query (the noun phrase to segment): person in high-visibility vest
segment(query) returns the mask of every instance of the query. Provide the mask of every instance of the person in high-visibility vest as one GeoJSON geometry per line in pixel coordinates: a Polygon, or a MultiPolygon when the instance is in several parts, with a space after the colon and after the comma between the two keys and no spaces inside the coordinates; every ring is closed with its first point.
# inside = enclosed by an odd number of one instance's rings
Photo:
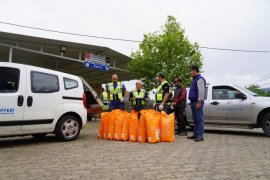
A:
{"type": "Polygon", "coordinates": [[[165,112],[166,110],[167,114],[170,114],[174,112],[174,107],[172,106],[174,94],[174,88],[173,86],[172,88],[173,84],[170,85],[169,96],[167,102],[167,106],[165,112]]]}
{"type": "Polygon", "coordinates": [[[101,89],[103,90],[100,97],[100,99],[101,99],[103,103],[102,110],[104,111],[108,111],[109,109],[108,97],[108,93],[106,92],[104,88],[101,89]]]}
{"type": "MultiPolygon", "coordinates": [[[[157,75],[156,79],[158,80],[159,84],[159,85],[156,90],[157,91],[155,97],[155,108],[160,111],[165,110],[163,111],[167,111],[167,104],[169,96],[170,90],[170,86],[168,82],[166,81],[165,76],[163,73],[159,72],[157,75]]],[[[169,114],[169,112],[165,112],[168,114],[169,114]]]]}
{"type": "Polygon", "coordinates": [[[128,93],[124,84],[123,83],[118,81],[118,76],[117,74],[113,74],[112,77],[112,82],[107,84],[106,87],[106,92],[108,93],[107,98],[107,99],[109,103],[109,111],[111,111],[115,109],[125,109],[124,103],[126,96],[127,98],[128,93]]]}
{"type": "MultiPolygon", "coordinates": [[[[143,86],[143,82],[139,80],[136,83],[136,89],[134,89],[134,90],[130,92],[129,99],[131,102],[132,109],[136,111],[136,112],[140,112],[141,110],[145,109],[146,102],[149,100],[149,96],[147,92],[142,88],[143,86]]],[[[139,113],[139,117],[140,119],[140,115],[139,113]]]]}

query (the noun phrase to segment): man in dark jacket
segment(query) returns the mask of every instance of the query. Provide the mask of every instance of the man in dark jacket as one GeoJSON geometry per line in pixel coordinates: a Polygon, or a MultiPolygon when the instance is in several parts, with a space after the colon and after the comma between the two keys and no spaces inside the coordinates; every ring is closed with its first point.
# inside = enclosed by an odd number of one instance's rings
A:
{"type": "Polygon", "coordinates": [[[204,120],[203,111],[204,101],[206,98],[206,82],[204,78],[199,74],[199,70],[198,66],[192,66],[190,69],[190,74],[192,75],[193,79],[190,89],[189,94],[189,98],[191,105],[192,114],[194,123],[194,132],[192,136],[188,137],[189,139],[193,139],[196,141],[203,141],[204,125],[204,120]]]}
{"type": "Polygon", "coordinates": [[[174,81],[175,88],[174,93],[173,104],[175,116],[177,120],[178,126],[178,130],[177,134],[178,134],[181,136],[186,136],[187,134],[186,126],[186,122],[184,118],[184,112],[186,104],[186,90],[185,88],[181,86],[181,79],[178,77],[176,77],[174,81]]]}

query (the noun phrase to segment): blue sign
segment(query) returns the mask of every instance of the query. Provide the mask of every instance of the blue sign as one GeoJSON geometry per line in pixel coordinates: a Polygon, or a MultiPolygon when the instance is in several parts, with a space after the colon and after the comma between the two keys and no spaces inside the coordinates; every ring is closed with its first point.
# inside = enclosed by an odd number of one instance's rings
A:
{"type": "Polygon", "coordinates": [[[105,64],[96,63],[96,62],[85,61],[85,66],[88,68],[92,68],[102,71],[108,71],[109,70],[109,66],[105,64]]]}
{"type": "Polygon", "coordinates": [[[14,114],[15,110],[13,107],[9,107],[11,108],[0,108],[0,114],[4,114],[2,115],[7,114],[14,114]]]}

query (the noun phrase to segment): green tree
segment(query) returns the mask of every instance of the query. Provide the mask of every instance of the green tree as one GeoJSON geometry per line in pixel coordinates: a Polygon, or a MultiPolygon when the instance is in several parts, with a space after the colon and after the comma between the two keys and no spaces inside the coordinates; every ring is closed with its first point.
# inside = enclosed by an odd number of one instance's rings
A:
{"type": "Polygon", "coordinates": [[[270,92],[267,92],[260,88],[260,86],[255,84],[252,84],[247,87],[246,88],[255,93],[259,95],[260,96],[268,96],[269,97],[270,96],[270,92]]]}
{"type": "Polygon", "coordinates": [[[168,81],[172,81],[176,76],[180,76],[182,78],[182,82],[184,86],[189,86],[191,81],[191,77],[189,73],[189,69],[191,65],[196,65],[200,67],[202,66],[202,57],[197,43],[191,43],[185,35],[185,31],[173,16],[168,16],[166,23],[161,27],[161,32],[157,32],[145,34],[143,40],[139,46],[139,50],[131,53],[131,60],[128,66],[130,71],[132,71],[137,77],[142,79],[145,84],[146,90],[150,90],[156,87],[157,83],[155,79],[158,72],[164,72],[168,81]]]}

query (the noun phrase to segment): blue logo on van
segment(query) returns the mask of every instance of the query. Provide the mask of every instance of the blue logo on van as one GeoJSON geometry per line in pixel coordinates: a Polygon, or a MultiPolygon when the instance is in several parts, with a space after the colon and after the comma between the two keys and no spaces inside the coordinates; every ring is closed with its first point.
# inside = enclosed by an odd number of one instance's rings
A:
{"type": "Polygon", "coordinates": [[[15,110],[14,108],[1,108],[0,106],[0,114],[14,114],[15,110]]]}

